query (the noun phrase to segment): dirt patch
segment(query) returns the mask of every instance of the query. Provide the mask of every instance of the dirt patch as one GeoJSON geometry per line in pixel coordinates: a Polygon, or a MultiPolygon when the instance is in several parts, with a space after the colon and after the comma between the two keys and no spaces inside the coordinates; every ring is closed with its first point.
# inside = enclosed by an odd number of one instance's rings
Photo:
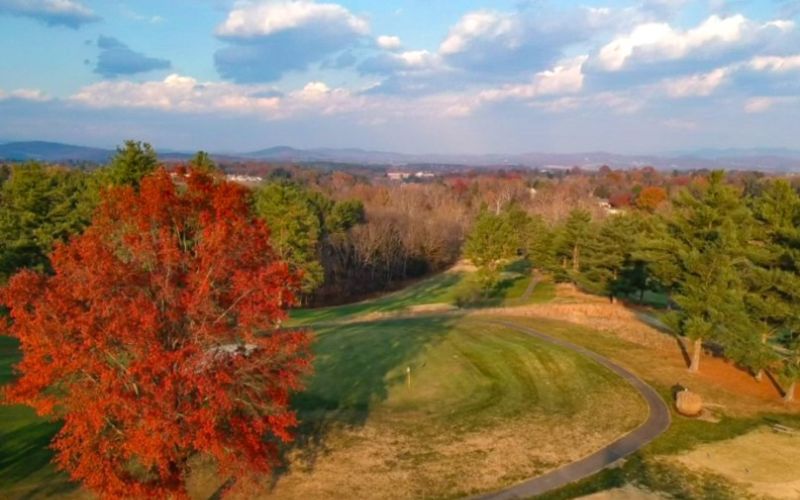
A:
{"type": "Polygon", "coordinates": [[[800,433],[791,435],[776,432],[768,428],[761,428],[757,430],[730,440],[701,446],[690,452],[673,458],[683,465],[697,471],[706,471],[721,475],[734,482],[744,485],[754,494],[776,498],[795,499],[800,498],[800,433]]]}
{"type": "Polygon", "coordinates": [[[580,500],[665,500],[669,497],[630,485],[619,488],[616,488],[596,493],[588,496],[580,497],[580,500]]]}
{"type": "Polygon", "coordinates": [[[459,273],[463,272],[470,273],[476,272],[478,269],[469,259],[463,259],[459,261],[445,272],[452,273],[459,273]]]}
{"type": "Polygon", "coordinates": [[[403,312],[414,313],[422,313],[445,312],[453,311],[459,309],[454,305],[446,303],[430,303],[426,304],[414,305],[409,307],[403,312]]]}

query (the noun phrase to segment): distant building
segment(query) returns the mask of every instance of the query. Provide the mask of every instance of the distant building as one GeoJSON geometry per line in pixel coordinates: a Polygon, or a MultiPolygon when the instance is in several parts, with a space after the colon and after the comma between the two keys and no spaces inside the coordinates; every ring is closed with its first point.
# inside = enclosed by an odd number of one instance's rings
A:
{"type": "Polygon", "coordinates": [[[404,180],[412,176],[411,175],[411,174],[407,172],[389,172],[388,171],[387,176],[390,180],[397,180],[399,181],[404,180]]]}
{"type": "Polygon", "coordinates": [[[239,174],[226,174],[226,180],[233,182],[255,184],[262,183],[263,178],[259,176],[254,176],[239,174]]]}

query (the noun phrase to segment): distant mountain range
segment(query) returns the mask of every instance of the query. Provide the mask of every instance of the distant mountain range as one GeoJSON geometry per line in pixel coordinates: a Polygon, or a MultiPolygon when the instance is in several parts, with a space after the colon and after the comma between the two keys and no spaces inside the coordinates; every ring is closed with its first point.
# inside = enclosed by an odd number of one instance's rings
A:
{"type": "MultiPolygon", "coordinates": [[[[602,152],[572,153],[560,153],[486,154],[482,155],[460,154],[409,154],[367,150],[352,148],[335,149],[331,148],[297,149],[285,146],[279,146],[250,152],[213,155],[221,160],[238,161],[255,160],[286,163],[311,163],[320,162],[383,166],[423,166],[430,167],[452,165],[501,168],[514,166],[548,168],[568,168],[574,166],[585,168],[596,168],[605,164],[615,168],[630,168],[651,165],[660,169],[685,169],[722,168],[738,170],[800,171],[800,150],[759,148],[751,149],[705,149],[692,151],[672,152],[655,155],[627,155],[602,152]]],[[[0,159],[9,161],[80,162],[105,163],[114,155],[114,150],[40,141],[0,143],[0,159]]],[[[193,153],[170,151],[159,156],[168,161],[179,161],[189,159],[193,153]]]]}

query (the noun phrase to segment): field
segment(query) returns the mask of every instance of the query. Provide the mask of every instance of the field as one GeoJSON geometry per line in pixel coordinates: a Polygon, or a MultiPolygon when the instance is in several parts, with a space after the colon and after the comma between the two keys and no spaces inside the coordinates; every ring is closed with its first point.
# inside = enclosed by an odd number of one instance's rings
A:
{"type": "MultiPolygon", "coordinates": [[[[296,444],[285,450],[286,467],[264,483],[279,498],[324,497],[347,491],[375,498],[448,497],[483,491],[491,491],[582,457],[638,425],[645,418],[646,408],[633,389],[606,369],[575,354],[480,320],[453,316],[428,316],[372,322],[332,324],[316,328],[316,371],[306,391],[293,401],[303,423],[296,444]]],[[[85,495],[48,464],[50,454],[45,445],[58,424],[43,423],[24,407],[2,407],[3,429],[14,437],[1,441],[0,486],[13,498],[45,498],[66,493],[78,498],[85,495]]],[[[414,298],[419,303],[451,293],[452,277],[446,274],[416,285],[414,292],[404,291],[374,302],[390,310],[400,310],[414,298]]],[[[220,484],[210,470],[199,467],[191,479],[193,496],[206,499],[220,484]]],[[[3,339],[4,380],[8,380],[11,360],[17,356],[13,342],[3,339]]],[[[346,313],[331,309],[329,314],[343,319],[346,313]]],[[[359,312],[376,306],[371,303],[362,303],[359,312]]]]}
{"type": "MultiPolygon", "coordinates": [[[[710,411],[701,421],[673,414],[672,427],[655,441],[626,460],[624,464],[549,494],[545,498],[572,498],[612,489],[604,498],[670,495],[682,498],[744,498],[751,494],[791,498],[796,484],[790,479],[800,476],[799,457],[780,461],[768,460],[771,450],[796,450],[796,437],[774,435],[770,428],[775,422],[797,429],[800,423],[796,407],[783,405],[768,381],[760,384],[724,360],[705,357],[699,374],[689,374],[675,338],[652,327],[654,311],[609,304],[605,298],[585,296],[569,288],[538,279],[531,288],[531,274],[510,272],[495,294],[468,308],[457,308],[455,302],[471,275],[463,270],[437,275],[383,297],[341,307],[293,312],[292,323],[312,325],[317,336],[315,374],[293,402],[302,422],[296,443],[284,450],[284,466],[261,485],[276,498],[322,498],[342,496],[374,498],[449,498],[495,490],[583,457],[643,422],[647,409],[632,388],[605,369],[583,357],[486,321],[498,317],[589,348],[619,363],[645,379],[670,402],[672,385],[682,384],[702,394],[710,411]],[[432,304],[448,304],[446,315],[436,308],[425,309],[432,304]]],[[[45,445],[58,426],[38,420],[27,408],[0,407],[3,433],[0,443],[0,489],[12,498],[86,497],[85,493],[52,469],[45,445]]],[[[202,464],[191,474],[192,497],[209,498],[222,482],[202,464]]],[[[0,377],[7,382],[17,349],[9,339],[0,339],[0,377]]]]}
{"type": "Polygon", "coordinates": [[[543,344],[521,334],[475,320],[427,317],[327,327],[318,330],[316,373],[307,392],[297,397],[296,404],[304,423],[298,447],[288,451],[290,468],[273,480],[275,498],[330,498],[346,491],[358,498],[386,498],[451,497],[496,489],[582,457],[638,425],[645,419],[646,408],[632,388],[605,368],[566,350],[543,344]],[[410,386],[406,369],[411,368],[410,386]]]}

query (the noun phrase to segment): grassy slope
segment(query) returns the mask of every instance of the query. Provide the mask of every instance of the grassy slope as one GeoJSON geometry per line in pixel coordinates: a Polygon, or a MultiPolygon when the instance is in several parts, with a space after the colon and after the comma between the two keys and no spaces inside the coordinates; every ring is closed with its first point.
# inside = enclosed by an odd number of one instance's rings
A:
{"type": "MultiPolygon", "coordinates": [[[[49,462],[52,455],[47,447],[52,436],[57,432],[59,425],[37,417],[32,409],[21,406],[0,406],[0,497],[21,497],[32,498],[55,495],[62,497],[75,491],[75,486],[68,482],[66,475],[57,472],[49,462]]],[[[13,339],[0,336],[0,384],[5,384],[11,380],[12,373],[11,366],[18,358],[17,342],[13,339]]]]}
{"type": "Polygon", "coordinates": [[[639,424],[645,418],[646,408],[632,388],[603,367],[574,354],[504,328],[472,320],[430,317],[332,326],[318,329],[316,372],[307,391],[294,400],[304,422],[300,440],[303,454],[294,455],[292,472],[277,482],[276,496],[283,498],[328,497],[342,490],[374,497],[450,496],[494,489],[580,457],[639,424]],[[356,477],[348,476],[353,468],[363,468],[362,456],[392,457],[389,462],[374,461],[356,477]],[[411,388],[407,386],[406,368],[411,367],[411,388]],[[494,464],[487,476],[486,463],[494,464]],[[403,476],[402,486],[395,479],[403,476]]]}
{"type": "MultiPolygon", "coordinates": [[[[296,310],[291,313],[292,323],[298,325],[336,321],[350,317],[379,312],[386,313],[402,311],[411,307],[426,304],[455,304],[460,291],[465,287],[470,287],[471,273],[463,272],[446,272],[420,281],[402,290],[385,295],[378,298],[341,306],[323,308],[296,310]]],[[[521,274],[513,263],[507,279],[503,280],[493,292],[480,306],[511,306],[550,301],[555,295],[555,287],[549,280],[537,284],[528,300],[523,302],[521,299],[531,280],[531,275],[526,270],[521,274]]]]}
{"type": "Polygon", "coordinates": [[[741,498],[745,493],[718,477],[673,467],[662,459],[708,443],[723,441],[742,435],[761,426],[779,423],[796,428],[800,427],[800,415],[777,402],[769,403],[746,396],[728,393],[699,378],[690,376],[683,365],[676,366],[665,362],[654,362],[654,353],[648,348],[574,324],[550,320],[513,317],[511,321],[529,326],[553,336],[563,338],[602,354],[628,367],[658,390],[667,402],[671,400],[671,385],[678,383],[691,387],[704,395],[707,401],[721,403],[724,410],[718,423],[683,417],[673,410],[672,423],[669,429],[652,443],[636,454],[621,468],[609,469],[543,497],[548,500],[573,498],[630,483],[634,483],[681,498],[707,498],[732,499],[741,498]]]}

